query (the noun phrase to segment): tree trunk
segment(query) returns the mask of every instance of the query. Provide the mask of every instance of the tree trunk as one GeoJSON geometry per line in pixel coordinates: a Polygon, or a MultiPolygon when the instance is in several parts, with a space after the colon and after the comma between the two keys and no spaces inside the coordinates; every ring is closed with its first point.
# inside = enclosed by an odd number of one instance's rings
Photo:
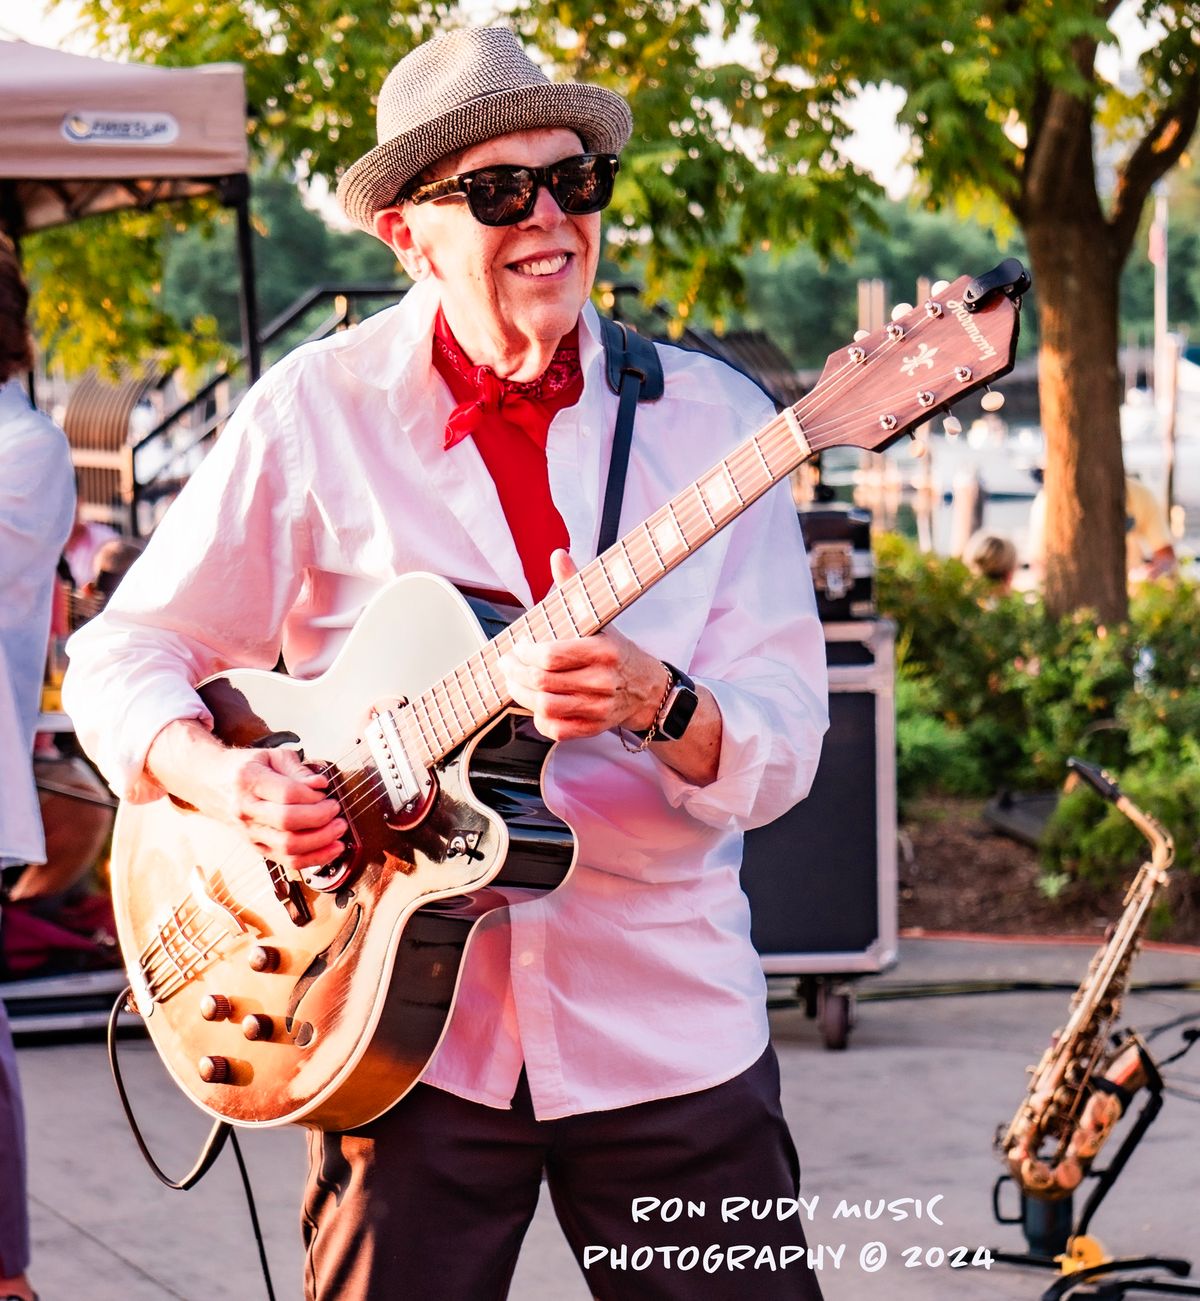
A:
{"type": "Polygon", "coordinates": [[[1124,475],[1119,419],[1121,396],[1117,351],[1119,267],[1110,253],[1110,233],[1101,219],[1064,223],[1060,215],[1046,221],[1028,220],[1025,227],[1038,301],[1041,338],[1039,373],[1041,416],[1045,439],[1045,597],[1048,610],[1056,615],[1083,607],[1094,608],[1103,622],[1119,621],[1127,615],[1124,521],[1124,475]]]}

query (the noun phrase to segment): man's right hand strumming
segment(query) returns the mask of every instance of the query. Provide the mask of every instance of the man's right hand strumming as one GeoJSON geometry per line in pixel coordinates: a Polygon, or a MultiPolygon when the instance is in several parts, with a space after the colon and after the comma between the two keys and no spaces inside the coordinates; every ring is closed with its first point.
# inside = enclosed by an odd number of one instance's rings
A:
{"type": "Polygon", "coordinates": [[[207,816],[237,826],[262,855],[292,871],[332,862],[344,849],[341,839],[348,829],[337,803],[326,795],[327,778],[308,767],[293,748],[246,749],[226,747],[198,720],[177,720],[166,725],[156,736],[147,754],[146,770],[165,790],[207,816]]]}

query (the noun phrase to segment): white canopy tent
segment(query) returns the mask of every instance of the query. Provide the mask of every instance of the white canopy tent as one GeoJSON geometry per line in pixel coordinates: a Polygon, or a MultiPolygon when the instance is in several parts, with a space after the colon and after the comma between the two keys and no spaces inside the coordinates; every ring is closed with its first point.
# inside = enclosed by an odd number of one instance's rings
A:
{"type": "Polygon", "coordinates": [[[15,41],[0,41],[0,224],[15,240],[30,232],[119,208],[138,207],[214,192],[237,214],[245,350],[252,379],[260,369],[257,314],[251,255],[245,91],[242,67],[234,63],[178,68],[112,62],[15,41]]]}

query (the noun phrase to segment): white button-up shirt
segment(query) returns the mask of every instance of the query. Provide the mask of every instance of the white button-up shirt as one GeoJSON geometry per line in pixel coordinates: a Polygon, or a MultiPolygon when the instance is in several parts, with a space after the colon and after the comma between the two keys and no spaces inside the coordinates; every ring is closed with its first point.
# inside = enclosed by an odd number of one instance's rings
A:
{"type": "Polygon", "coordinates": [[[0,384],[0,773],[0,862],[43,862],[45,855],[43,830],[30,759],[46,661],[54,577],[58,558],[73,523],[74,481],[68,444],[61,430],[32,407],[19,379],[0,384]]]}
{"type": "MultiPolygon", "coordinates": [[[[524,1061],[536,1114],[548,1119],[695,1091],[731,1078],[754,1062],[768,1042],[764,980],[749,937],[748,903],[738,883],[742,830],[780,815],[809,790],[827,720],[824,645],[791,496],[785,484],[752,507],[624,612],[616,625],[643,648],[689,672],[712,690],[722,714],[723,737],[718,778],[705,788],[692,786],[650,754],[630,755],[613,733],[559,745],[546,769],[546,801],[578,835],[577,868],[557,891],[488,917],[468,951],[450,1028],[424,1077],[427,1082],[487,1105],[508,1107],[524,1061]]],[[[83,742],[123,799],[146,800],[161,793],[142,768],[151,739],[172,718],[210,719],[191,684],[228,666],[271,667],[281,646],[290,673],[310,677],[327,668],[369,597],[395,574],[426,569],[471,588],[507,591],[529,604],[531,596],[491,478],[471,439],[445,452],[442,432],[454,402],[429,360],[437,289],[429,281],[352,331],[306,346],[276,366],[249,395],[101,616],[72,638],[64,698],[83,742]]],[[[630,530],[771,418],[774,410],[752,383],[710,358],[667,347],[664,399],[638,408],[621,528],[630,530]]],[[[617,402],[605,383],[597,317],[589,305],[580,320],[583,398],[553,419],[547,445],[550,488],[580,566],[594,557],[617,402]]]]}

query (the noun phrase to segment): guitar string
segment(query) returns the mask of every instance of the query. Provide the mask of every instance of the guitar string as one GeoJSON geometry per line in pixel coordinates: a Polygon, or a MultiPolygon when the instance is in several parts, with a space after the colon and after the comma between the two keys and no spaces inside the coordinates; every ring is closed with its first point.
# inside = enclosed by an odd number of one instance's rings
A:
{"type": "MultiPolygon", "coordinates": [[[[744,477],[747,467],[745,462],[760,455],[766,463],[772,486],[784,476],[770,469],[770,460],[779,450],[780,436],[785,436],[787,444],[794,442],[786,417],[775,417],[749,442],[758,443],[758,451],[752,452],[746,444],[741,445],[722,462],[708,471],[689,488],[696,490],[696,502],[688,500],[675,507],[673,498],[669,512],[686,548],[685,555],[710,538],[704,536],[696,544],[688,543],[688,537],[698,525],[700,533],[715,532],[729,520],[722,519],[719,525],[709,509],[701,483],[715,474],[727,473],[732,481],[735,493],[739,493],[738,480],[744,477]]],[[[380,781],[377,773],[369,773],[366,780],[347,786],[348,799],[343,798],[343,806],[352,814],[360,811],[367,803],[378,802],[380,781]],[[360,792],[369,787],[375,788],[367,800],[355,799],[360,792]]],[[[195,933],[195,938],[189,937],[185,929],[193,923],[200,910],[196,907],[189,917],[180,917],[178,908],[174,919],[176,934],[194,949],[198,958],[207,957],[211,949],[200,950],[196,940],[203,940],[204,934],[213,923],[209,921],[195,933]]],[[[651,562],[651,547],[639,537],[633,543],[638,550],[630,555],[630,544],[626,541],[625,548],[636,581],[640,583],[638,576],[639,560],[651,562]]],[[[889,339],[882,341],[878,349],[866,356],[863,362],[847,362],[837,376],[840,380],[848,373],[858,370],[869,361],[876,360],[889,344],[895,345],[902,341],[889,339]]],[[[475,726],[482,726],[487,720],[488,714],[481,720],[477,720],[458,678],[460,667],[454,669],[455,684],[462,695],[465,713],[475,726]]],[[[807,425],[804,430],[811,453],[833,443],[813,442],[819,432],[828,425],[807,425]]],[[[436,699],[436,687],[442,685],[448,701],[455,723],[459,723],[458,710],[448,686],[443,685],[443,683],[435,683],[435,706],[445,722],[447,718],[436,699]]],[[[164,936],[158,946],[166,965],[176,970],[179,966],[164,936]]],[[[851,413],[839,415],[835,425],[844,439],[850,419],[859,415],[862,409],[851,413]]],[[[604,622],[596,612],[592,599],[585,582],[581,582],[582,592],[598,623],[604,622]]],[[[559,635],[549,610],[543,607],[541,612],[553,636],[559,635]]],[[[468,680],[473,682],[481,704],[487,705],[476,678],[468,672],[468,680]]],[[[493,709],[500,712],[507,704],[492,684],[492,689],[500,701],[493,709]]],[[[835,382],[822,387],[819,394],[823,398],[830,393],[831,388],[842,387],[835,382]]],[[[565,598],[562,603],[569,622],[575,624],[565,598]]],[[[162,965],[156,971],[152,965],[148,973],[153,980],[162,971],[162,965]]],[[[143,959],[149,956],[149,952],[157,945],[153,940],[143,953],[143,959]]],[[[808,404],[809,410],[816,411],[820,408],[814,401],[808,404]]],[[[477,654],[482,658],[489,648],[485,646],[477,654]]],[[[741,512],[741,499],[739,495],[739,507],[730,518],[741,512]]],[[[435,726],[433,729],[436,741],[441,741],[435,726]]],[[[607,570],[602,569],[604,577],[611,583],[607,570]]],[[[356,742],[354,750],[362,750],[361,743],[356,742]]],[[[255,864],[261,864],[262,859],[254,855],[255,864]]],[[[789,458],[795,448],[786,447],[789,458]]],[[[654,561],[661,564],[661,557],[654,556],[654,561]]],[[[196,958],[192,957],[190,964],[194,966],[196,958]]],[[[725,512],[718,510],[718,516],[723,516],[725,512]]],[[[686,487],[679,496],[689,491],[686,487]]],[[[328,765],[333,770],[339,765],[328,765]]],[[[917,333],[916,327],[909,334],[917,333]]],[[[759,492],[767,490],[768,484],[759,492]]],[[[808,420],[808,410],[804,416],[808,420]]],[[[618,610],[622,607],[618,601],[618,610]]]]}
{"type": "MultiPolygon", "coordinates": [[[[712,516],[700,485],[703,480],[723,471],[729,475],[736,495],[739,491],[738,481],[748,468],[745,462],[761,457],[772,481],[763,487],[759,494],[783,479],[783,473],[776,474],[770,467],[771,457],[785,449],[790,457],[794,451],[794,437],[786,416],[777,416],[766,424],[760,432],[736,448],[729,456],[705,473],[701,478],[677,495],[688,492],[689,488],[697,490],[697,500],[684,502],[678,509],[674,508],[674,497],[668,507],[660,508],[654,515],[668,509],[685,546],[685,555],[704,543],[729,520],[722,519],[720,523],[712,516]],[[708,535],[695,544],[688,543],[688,536],[695,526],[708,535]],[[686,511],[687,515],[681,516],[680,510],[686,511]],[[735,465],[735,461],[742,461],[742,465],[735,465]],[[784,442],[783,448],[779,445],[782,438],[784,442]],[[758,450],[751,450],[756,443],[758,450]],[[770,446],[765,445],[769,439],[770,446]]],[[[893,351],[901,344],[912,341],[913,336],[921,332],[928,324],[941,318],[925,316],[901,339],[884,338],[877,347],[860,361],[849,360],[814,394],[808,395],[809,401],[796,404],[795,411],[799,420],[802,407],[804,419],[801,423],[811,454],[845,441],[845,434],[861,432],[848,428],[850,421],[858,418],[866,408],[860,408],[850,413],[839,414],[837,421],[805,425],[811,414],[819,414],[822,407],[827,405],[827,398],[838,396],[838,392],[846,387],[845,378],[880,358],[889,348],[893,351]],[[827,441],[821,440],[819,435],[831,425],[839,432],[840,438],[827,441]]],[[[368,773],[365,779],[348,785],[343,800],[343,808],[348,809],[351,816],[379,799],[381,782],[378,773],[368,773]],[[358,798],[363,790],[374,787],[366,799],[358,798]]],[[[653,547],[639,537],[633,537],[631,541],[621,540],[640,591],[642,585],[639,575],[639,559],[656,568],[662,568],[661,558],[653,547]],[[631,555],[631,546],[638,549],[631,555]]],[[[185,904],[177,908],[173,919],[176,924],[176,933],[195,950],[199,947],[186,934],[186,927],[192,924],[201,910],[197,905],[188,917],[179,917],[185,904]]],[[[164,935],[160,935],[143,950],[143,964],[156,947],[170,967],[176,969],[181,965],[174,960],[164,935]]],[[[479,658],[484,661],[483,667],[488,674],[491,690],[497,695],[499,703],[493,708],[495,712],[502,712],[511,702],[504,699],[490,681],[490,671],[486,663],[486,655],[499,639],[494,639],[469,658],[479,658]]],[[[462,695],[465,712],[476,728],[483,726],[490,716],[490,712],[481,720],[477,720],[458,679],[461,666],[457,666],[453,671],[455,683],[462,695]]],[[[445,723],[447,719],[436,699],[436,687],[442,686],[457,726],[458,712],[448,686],[444,685],[448,675],[433,685],[434,705],[445,723]]],[[[578,585],[601,627],[605,621],[597,614],[585,581],[578,585]]],[[[539,602],[540,610],[553,636],[558,637],[553,618],[543,604],[539,602]]],[[[487,703],[475,677],[469,672],[468,679],[474,685],[482,705],[487,703]]],[[[566,597],[559,598],[569,621],[574,624],[566,597]]],[[[212,919],[196,932],[196,937],[200,939],[213,923],[212,919]]],[[[429,715],[435,741],[442,743],[430,713],[429,715]]],[[[164,967],[142,967],[155,977],[164,967]]],[[[256,870],[261,870],[262,858],[254,854],[253,859],[256,870]]],[[[361,742],[357,742],[346,757],[363,748],[361,742]]],[[[600,572],[612,584],[607,569],[602,566],[600,572]]],[[[525,617],[527,626],[533,630],[528,618],[534,611],[530,610],[525,617]]],[[[206,949],[197,956],[206,958],[212,949],[206,949]]],[[[735,517],[742,508],[740,496],[738,509],[729,518],[735,517]]],[[[644,532],[645,525],[633,531],[635,535],[644,532]]],[[[328,764],[329,770],[338,770],[339,764],[328,764]]],[[[863,429],[873,428],[875,421],[870,421],[863,429]]],[[[236,905],[236,897],[230,897],[229,902],[236,905]]],[[[618,611],[623,607],[618,602],[618,611]]]]}
{"type": "MultiPolygon", "coordinates": [[[[451,677],[462,701],[464,711],[472,728],[476,728],[492,714],[504,708],[507,702],[496,689],[494,683],[489,681],[489,687],[497,697],[497,704],[488,708],[477,674],[470,671],[466,674],[486,711],[482,719],[476,715],[459,678],[460,673],[465,666],[460,665],[442,679],[434,683],[424,694],[432,694],[434,707],[444,723],[458,724],[460,711],[449,684],[451,677]],[[444,709],[438,694],[439,689],[445,698],[448,710],[444,709]]],[[[705,501],[693,502],[689,499],[682,506],[689,513],[681,519],[679,510],[673,511],[688,553],[709,538],[704,538],[699,542],[694,544],[687,542],[687,537],[698,524],[701,532],[707,532],[703,525],[712,523],[711,516],[705,501]]],[[[702,478],[718,474],[724,469],[728,472],[736,488],[737,480],[744,475],[746,469],[745,460],[753,461],[759,454],[742,445],[716,466],[709,470],[702,478]]],[[[636,571],[643,567],[638,561],[644,562],[654,568],[661,568],[651,553],[651,549],[639,535],[642,530],[634,530],[632,545],[639,548],[638,554],[630,556],[631,566],[635,572],[635,580],[643,587],[636,571]]],[[[776,417],[761,430],[754,440],[762,447],[764,439],[775,439],[777,435],[783,434],[789,444],[791,440],[791,432],[786,418],[776,417]]],[[[532,631],[532,617],[534,613],[540,613],[554,637],[559,636],[551,610],[544,601],[526,613],[524,623],[532,631]]],[[[826,426],[818,424],[805,429],[811,453],[814,453],[832,444],[821,440],[818,435],[826,426]]],[[[561,608],[558,612],[560,617],[565,616],[568,622],[574,623],[570,610],[570,597],[561,589],[551,597],[558,597],[561,608]]],[[[861,410],[840,416],[833,426],[845,435],[848,419],[861,415],[861,410]]],[[[491,644],[498,639],[474,654],[470,659],[481,659],[484,671],[490,676],[490,666],[485,660],[491,644]]],[[[885,339],[875,353],[867,354],[867,361],[876,360],[881,352],[890,345],[894,346],[902,341],[885,339]]],[[[585,599],[595,615],[595,604],[585,581],[578,585],[585,599]]],[[[423,701],[436,741],[442,745],[442,740],[434,723],[427,702],[423,701]]],[[[839,378],[861,367],[863,363],[848,362],[838,374],[839,378]]],[[[819,396],[823,398],[833,389],[838,389],[837,381],[822,386],[819,396]]],[[[934,320],[939,318],[924,318],[905,338],[917,333],[921,326],[925,325],[927,320],[934,320]]],[[[460,743],[463,738],[452,733],[450,738],[453,743],[450,748],[460,743]]],[[[603,566],[599,572],[611,584],[611,577],[603,566]]],[[[423,734],[424,728],[414,710],[418,728],[423,734]]],[[[772,484],[779,481],[782,475],[776,475],[772,470],[772,484]]],[[[820,407],[815,403],[810,403],[810,410],[818,411],[820,407]]],[[[352,797],[355,793],[355,787],[350,787],[347,793],[352,797]]],[[[773,454],[779,448],[773,447],[766,450],[773,454]]],[[[596,614],[597,623],[606,622],[596,614]]],[[[434,762],[438,757],[431,752],[431,757],[434,762]]],[[[693,488],[698,487],[699,479],[697,483],[689,486],[693,488]]],[[[630,543],[626,542],[626,551],[630,549],[630,543]]],[[[664,507],[654,514],[660,514],[664,507]]],[[[809,412],[805,411],[806,419],[809,412]]]]}
{"type": "MultiPolygon", "coordinates": [[[[204,940],[205,932],[210,929],[213,922],[209,921],[191,936],[187,935],[187,929],[194,921],[200,910],[196,907],[189,916],[181,917],[177,914],[174,919],[176,924],[175,931],[178,937],[193,949],[195,955],[185,964],[179,964],[166,941],[167,937],[163,935],[160,951],[165,962],[156,968],[152,965],[148,970],[148,976],[152,981],[161,974],[164,964],[184,976],[188,966],[194,968],[196,961],[207,957],[211,951],[211,946],[202,949],[201,944],[204,940]]],[[[688,537],[694,526],[699,526],[701,532],[706,532],[705,523],[711,530],[716,523],[703,496],[703,489],[699,487],[700,481],[689,486],[697,490],[697,502],[693,503],[689,501],[682,503],[680,507],[671,511],[675,524],[688,551],[708,540],[707,536],[695,544],[688,543],[688,537]],[[686,514],[681,513],[686,510],[686,514]]],[[[779,441],[778,435],[785,434],[790,438],[791,432],[784,417],[782,424],[778,419],[771,422],[756,436],[755,441],[759,442],[772,482],[776,482],[782,475],[777,476],[770,468],[769,462],[773,455],[781,449],[776,445],[779,441]],[[762,446],[764,440],[770,440],[772,445],[767,447],[762,446]]],[[[735,460],[744,460],[753,455],[748,448],[741,446],[722,463],[707,472],[703,478],[726,471],[730,476],[736,493],[740,470],[744,475],[745,465],[735,465],[735,460]]],[[[353,797],[365,787],[372,786],[376,788],[372,796],[371,803],[378,800],[380,783],[377,774],[370,774],[366,781],[359,782],[357,786],[351,785],[348,790],[351,797],[348,802],[351,813],[360,811],[367,801],[360,800],[356,801],[353,797]]],[[[475,721],[474,716],[458,678],[458,668],[454,671],[456,686],[462,691],[464,708],[469,718],[475,721]]],[[[542,613],[552,634],[557,635],[553,619],[548,611],[543,608],[542,613]]],[[[447,686],[446,691],[456,723],[458,722],[458,712],[447,686]]],[[[846,417],[839,417],[837,427],[845,435],[847,422],[846,417]]],[[[650,560],[650,551],[645,543],[641,543],[642,559],[650,560]]],[[[638,555],[630,555],[630,562],[636,573],[638,566],[638,555]]],[[[591,607],[592,603],[585,584],[581,584],[585,598],[591,607]]],[[[476,684],[476,690],[482,704],[487,705],[476,684]]],[[[808,438],[810,448],[815,451],[818,447],[808,438]]],[[[261,860],[256,854],[253,859],[256,864],[261,864],[261,860]]],[[[805,433],[813,433],[815,429],[809,428],[805,433]]],[[[855,369],[863,363],[853,363],[855,369]]],[[[362,748],[360,743],[356,743],[356,749],[362,748]]],[[[495,708],[501,709],[505,706],[501,704],[495,708]]],[[[476,725],[486,722],[486,717],[476,725]]],[[[148,951],[144,951],[143,957],[148,956],[148,951]]],[[[153,941],[149,949],[156,947],[153,941]]],[[[735,514],[740,513],[741,504],[735,514]]],[[[436,706],[441,714],[441,706],[436,706]]],[[[469,673],[468,679],[474,681],[469,673]]],[[[717,515],[724,515],[719,510],[717,515]]],[[[792,449],[788,449],[789,457],[792,449]]],[[[722,524],[729,521],[722,520],[722,524]]],[[[600,616],[595,615],[598,621],[600,616]]],[[[718,524],[717,529],[722,526],[718,524]]]]}

